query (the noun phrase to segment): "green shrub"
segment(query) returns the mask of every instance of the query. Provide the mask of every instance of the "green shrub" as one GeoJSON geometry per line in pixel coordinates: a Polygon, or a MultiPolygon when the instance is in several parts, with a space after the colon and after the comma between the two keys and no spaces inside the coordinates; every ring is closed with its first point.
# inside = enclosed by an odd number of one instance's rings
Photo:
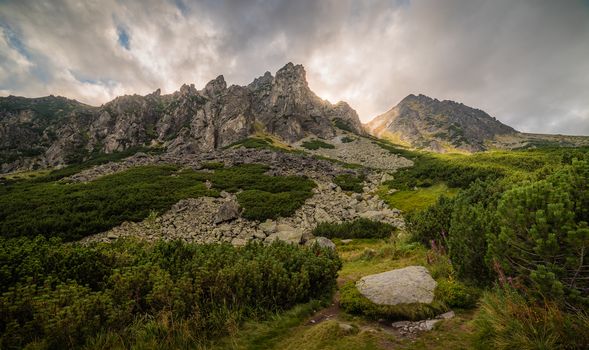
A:
{"type": "Polygon", "coordinates": [[[334,183],[338,185],[342,190],[346,191],[350,191],[358,193],[363,193],[363,183],[365,179],[364,175],[357,176],[349,174],[343,174],[337,175],[334,179],[334,183]]]}
{"type": "Polygon", "coordinates": [[[480,308],[474,320],[475,332],[475,344],[479,349],[499,350],[522,349],[587,349],[589,345],[589,316],[583,312],[573,314],[565,313],[554,304],[549,302],[537,304],[529,304],[524,296],[511,289],[485,293],[482,299],[480,308]]]}
{"type": "Polygon", "coordinates": [[[496,206],[505,185],[496,180],[487,182],[477,181],[466,190],[455,197],[448,240],[449,255],[457,275],[461,279],[480,285],[489,284],[492,280],[492,275],[485,261],[485,257],[487,249],[487,233],[496,232],[497,228],[495,217],[496,206]]]}
{"type": "Polygon", "coordinates": [[[346,131],[351,132],[355,132],[352,128],[347,122],[340,118],[336,118],[333,120],[334,126],[335,126],[340,129],[346,131]]]}
{"type": "Polygon", "coordinates": [[[355,138],[347,137],[349,136],[345,136],[341,139],[342,143],[350,143],[356,140],[355,138]]]}
{"type": "MultiPolygon", "coordinates": [[[[145,343],[158,345],[176,334],[182,334],[192,349],[212,337],[225,334],[244,320],[259,318],[314,299],[329,297],[334,289],[341,262],[334,251],[317,247],[305,248],[278,242],[268,246],[253,243],[241,248],[221,244],[200,245],[188,244],[177,241],[151,243],[118,239],[115,243],[90,245],[64,244],[39,237],[32,240],[27,238],[11,239],[0,238],[0,348],[23,348],[28,345],[40,348],[78,348],[88,344],[111,343],[110,348],[131,347],[145,343]]],[[[177,343],[169,348],[179,348],[177,343]]]]}
{"type": "Polygon", "coordinates": [[[304,141],[301,145],[302,147],[307,149],[310,150],[316,150],[320,148],[333,149],[336,147],[333,145],[320,140],[311,140],[309,141],[304,141]]]}
{"type": "Polygon", "coordinates": [[[224,163],[220,162],[204,162],[203,161],[202,166],[204,169],[213,170],[224,168],[224,163]]]}
{"type": "Polygon", "coordinates": [[[335,223],[319,223],[313,231],[313,235],[330,238],[352,239],[353,238],[389,238],[395,229],[395,227],[389,224],[362,218],[351,222],[335,223]]]}
{"type": "Polygon", "coordinates": [[[146,166],[133,168],[116,174],[105,176],[87,183],[73,183],[22,181],[4,186],[0,191],[0,230],[3,236],[58,236],[68,240],[75,240],[90,234],[106,230],[125,221],[138,221],[148,216],[151,211],[161,212],[183,198],[207,195],[216,196],[219,192],[206,189],[201,175],[192,171],[181,171],[175,166],[146,166]]]}
{"type": "Polygon", "coordinates": [[[290,216],[299,208],[304,204],[305,200],[312,196],[312,192],[306,191],[296,191],[275,193],[257,190],[247,190],[237,194],[237,198],[239,203],[244,209],[242,216],[248,219],[262,221],[268,219],[275,219],[281,216],[285,217],[290,216]]]}
{"type": "Polygon", "coordinates": [[[87,183],[39,182],[35,180],[11,182],[0,187],[0,231],[3,236],[38,235],[61,237],[65,240],[77,240],[87,235],[107,230],[126,221],[137,221],[145,219],[151,213],[162,213],[182,198],[196,198],[202,196],[218,196],[220,190],[232,192],[245,191],[237,197],[247,218],[261,220],[291,215],[311,196],[315,184],[312,180],[298,176],[272,176],[264,174],[267,166],[255,164],[246,164],[228,168],[218,168],[213,172],[197,172],[190,170],[180,170],[178,166],[153,166],[137,167],[118,173],[102,177],[87,183]],[[212,181],[213,189],[206,189],[205,180],[212,181]]]}
{"type": "Polygon", "coordinates": [[[232,148],[241,147],[257,149],[261,149],[282,150],[274,145],[271,140],[253,137],[251,137],[234,143],[224,148],[232,148]]]}
{"type": "Polygon", "coordinates": [[[514,277],[528,286],[532,295],[540,299],[546,298],[582,308],[589,308],[589,271],[586,267],[587,253],[589,249],[589,163],[585,161],[573,161],[573,165],[564,167],[546,179],[514,187],[503,195],[498,205],[497,214],[499,233],[489,235],[489,249],[487,259],[490,264],[498,264],[508,277],[514,277]]]}
{"type": "Polygon", "coordinates": [[[435,204],[421,211],[416,211],[409,213],[406,217],[406,228],[413,241],[420,242],[429,247],[432,241],[446,246],[447,240],[453,208],[453,200],[442,195],[435,204]]]}
{"type": "Polygon", "coordinates": [[[370,319],[376,320],[383,319],[388,321],[407,320],[420,320],[434,317],[439,314],[445,312],[447,309],[443,303],[436,301],[430,304],[422,304],[418,303],[391,305],[377,305],[362,295],[356,287],[355,282],[348,282],[340,288],[340,305],[344,311],[350,314],[357,315],[361,315],[370,319]]]}
{"type": "Polygon", "coordinates": [[[451,277],[447,279],[439,279],[435,292],[436,298],[444,303],[451,308],[457,307],[466,309],[475,307],[480,294],[478,289],[466,285],[451,277]]]}

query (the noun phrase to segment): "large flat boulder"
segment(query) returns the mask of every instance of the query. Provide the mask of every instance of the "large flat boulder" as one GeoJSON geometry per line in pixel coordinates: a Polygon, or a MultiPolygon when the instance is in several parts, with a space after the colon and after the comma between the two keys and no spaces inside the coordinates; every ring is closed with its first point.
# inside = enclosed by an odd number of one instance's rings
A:
{"type": "Polygon", "coordinates": [[[329,239],[325,237],[316,237],[309,240],[304,244],[307,246],[311,246],[315,244],[317,244],[322,248],[328,248],[334,250],[336,249],[336,245],[329,239]]]}
{"type": "Polygon", "coordinates": [[[422,266],[410,266],[405,268],[388,271],[383,273],[366,276],[362,278],[357,282],[356,286],[359,292],[374,303],[380,305],[391,305],[417,303],[429,304],[433,302],[434,296],[434,291],[437,283],[431,276],[426,268],[422,266]]]}
{"type": "Polygon", "coordinates": [[[265,240],[268,244],[276,240],[279,240],[295,244],[300,244],[302,239],[303,233],[302,231],[291,226],[286,224],[281,224],[276,226],[276,232],[269,235],[265,240]]]}

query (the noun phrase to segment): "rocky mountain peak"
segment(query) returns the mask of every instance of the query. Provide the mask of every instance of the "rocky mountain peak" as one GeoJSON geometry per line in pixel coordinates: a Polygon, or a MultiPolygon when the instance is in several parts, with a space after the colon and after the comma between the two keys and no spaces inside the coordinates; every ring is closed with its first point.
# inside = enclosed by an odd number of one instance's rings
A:
{"type": "Polygon", "coordinates": [[[179,95],[184,97],[187,96],[196,95],[198,92],[193,83],[189,85],[187,84],[183,84],[180,89],[179,91],[179,95]]]}
{"type": "Polygon", "coordinates": [[[456,149],[471,151],[481,151],[486,149],[486,142],[493,140],[496,136],[517,133],[514,129],[500,122],[480,109],[472,108],[460,103],[448,100],[441,101],[422,94],[416,95],[410,94],[389,111],[375,118],[366,127],[374,136],[389,138],[396,142],[419,148],[424,148],[439,152],[449,151],[456,149]]]}
{"type": "Polygon", "coordinates": [[[219,75],[218,77],[206,84],[206,85],[203,91],[204,95],[211,97],[216,96],[220,94],[225,90],[227,89],[227,85],[223,75],[219,75]]]}
{"type": "Polygon", "coordinates": [[[275,80],[278,82],[283,82],[289,84],[302,85],[306,87],[307,85],[306,76],[306,72],[303,66],[299,64],[295,66],[292,62],[288,62],[284,67],[277,71],[275,80]]]}
{"type": "Polygon", "coordinates": [[[301,64],[296,65],[289,61],[284,67],[280,68],[276,74],[276,79],[284,79],[292,81],[307,80],[307,72],[305,72],[305,67],[301,64]]]}
{"type": "Polygon", "coordinates": [[[341,129],[351,132],[363,133],[362,126],[355,111],[347,104],[342,102],[335,105],[321,99],[311,91],[306,80],[306,73],[303,66],[288,63],[273,76],[269,71],[246,87],[233,85],[229,89],[222,74],[212,80],[200,91],[192,84],[183,84],[178,91],[168,95],[162,95],[159,89],[145,96],[129,95],[118,97],[100,107],[85,106],[65,99],[54,97],[44,100],[21,98],[0,98],[0,144],[7,152],[1,153],[3,172],[42,166],[54,166],[82,160],[92,153],[107,153],[126,150],[131,147],[158,144],[173,154],[182,154],[213,151],[241,140],[253,134],[257,126],[287,142],[295,142],[307,136],[325,138],[332,137],[341,129]],[[33,129],[29,123],[42,114],[47,117],[33,129]],[[19,105],[20,110],[2,109],[2,105],[19,105]]]}
{"type": "Polygon", "coordinates": [[[270,72],[266,71],[264,75],[254,79],[254,81],[248,85],[248,88],[253,91],[258,91],[264,89],[266,90],[270,88],[274,80],[274,78],[270,72]]]}

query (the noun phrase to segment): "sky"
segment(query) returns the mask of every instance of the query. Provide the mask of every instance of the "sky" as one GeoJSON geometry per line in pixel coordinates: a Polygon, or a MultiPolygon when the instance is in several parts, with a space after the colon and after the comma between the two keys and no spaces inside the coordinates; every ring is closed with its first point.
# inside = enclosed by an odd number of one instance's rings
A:
{"type": "Polygon", "coordinates": [[[390,109],[408,94],[424,94],[441,100],[448,99],[481,109],[521,131],[589,135],[589,0],[315,0],[225,0],[139,0],[135,1],[117,0],[0,0],[0,96],[15,95],[30,97],[61,95],[97,106],[123,94],[147,94],[161,87],[163,93],[172,93],[184,83],[193,83],[200,88],[221,73],[229,84],[245,85],[266,71],[274,73],[288,62],[305,65],[310,88],[321,97],[334,103],[343,99],[355,108],[364,123],[390,109]]]}

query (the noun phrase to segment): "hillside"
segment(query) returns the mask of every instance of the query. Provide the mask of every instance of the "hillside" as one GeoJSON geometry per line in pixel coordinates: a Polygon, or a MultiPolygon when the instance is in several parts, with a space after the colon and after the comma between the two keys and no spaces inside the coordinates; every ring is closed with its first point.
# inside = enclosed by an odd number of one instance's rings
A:
{"type": "Polygon", "coordinates": [[[163,148],[175,154],[209,151],[225,147],[248,137],[260,129],[287,142],[293,142],[310,135],[321,137],[333,137],[336,133],[336,125],[362,135],[363,129],[356,112],[343,101],[334,105],[317,97],[308,86],[303,66],[288,63],[273,76],[267,72],[247,86],[227,85],[222,75],[211,81],[202,90],[198,90],[192,85],[183,85],[180,90],[168,95],[162,95],[159,89],[145,96],[133,95],[121,96],[99,107],[91,107],[60,97],[49,97],[34,99],[10,96],[0,99],[0,127],[2,172],[54,166],[82,161],[95,154],[118,152],[139,146],[153,146],[163,148]]]}
{"type": "Polygon", "coordinates": [[[438,152],[455,149],[470,151],[480,151],[486,149],[485,142],[493,139],[499,135],[517,134],[516,130],[502,123],[481,110],[475,109],[456,102],[447,100],[441,101],[422,95],[409,95],[387,112],[378,116],[366,125],[367,130],[375,136],[389,139],[411,147],[424,148],[438,152]]]}

